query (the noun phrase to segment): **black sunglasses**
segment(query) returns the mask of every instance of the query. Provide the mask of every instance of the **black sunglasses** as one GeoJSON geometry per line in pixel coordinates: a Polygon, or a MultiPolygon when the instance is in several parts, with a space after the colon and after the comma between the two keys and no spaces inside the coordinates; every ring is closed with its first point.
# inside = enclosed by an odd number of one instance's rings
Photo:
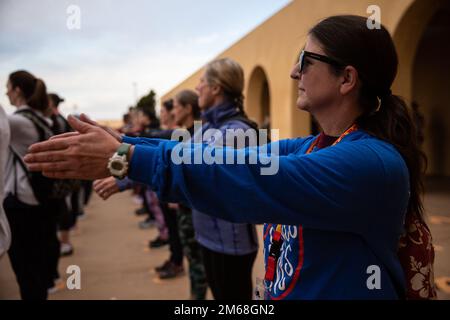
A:
{"type": "Polygon", "coordinates": [[[324,62],[337,67],[342,67],[345,65],[338,61],[329,57],[319,54],[303,50],[302,51],[299,58],[299,72],[301,73],[303,70],[305,62],[305,58],[307,57],[324,62]]]}

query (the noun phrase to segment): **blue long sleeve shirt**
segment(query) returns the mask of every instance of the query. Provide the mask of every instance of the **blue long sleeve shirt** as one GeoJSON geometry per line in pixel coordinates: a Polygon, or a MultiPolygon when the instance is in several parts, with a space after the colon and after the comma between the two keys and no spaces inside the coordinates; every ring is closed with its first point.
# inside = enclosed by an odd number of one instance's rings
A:
{"type": "MultiPolygon", "coordinates": [[[[261,175],[262,163],[237,165],[221,164],[173,164],[171,153],[178,143],[146,140],[127,142],[144,143],[136,145],[130,167],[129,178],[151,185],[163,200],[177,202],[183,202],[205,213],[227,220],[244,223],[267,223],[264,230],[265,259],[269,250],[272,235],[276,224],[282,224],[283,241],[275,279],[268,287],[268,297],[274,299],[398,299],[398,288],[405,289],[404,275],[397,257],[398,240],[403,231],[403,224],[409,198],[409,174],[404,160],[393,146],[359,130],[348,135],[337,144],[306,155],[314,137],[284,140],[269,144],[268,151],[278,149],[279,171],[273,175],[261,175]]],[[[237,150],[224,148],[224,155],[251,157],[259,148],[254,147],[237,150]]],[[[196,150],[206,146],[192,144],[185,147],[185,152],[194,154],[196,150]]]]}

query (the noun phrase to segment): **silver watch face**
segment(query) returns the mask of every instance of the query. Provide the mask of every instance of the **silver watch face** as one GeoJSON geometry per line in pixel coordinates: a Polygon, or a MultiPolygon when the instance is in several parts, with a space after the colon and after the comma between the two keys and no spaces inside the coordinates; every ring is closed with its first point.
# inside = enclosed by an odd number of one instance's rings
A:
{"type": "Polygon", "coordinates": [[[111,163],[111,169],[119,171],[123,169],[124,165],[122,162],[114,161],[112,162],[111,163]]]}
{"type": "Polygon", "coordinates": [[[125,156],[120,156],[116,153],[110,160],[108,164],[108,168],[113,176],[120,178],[123,178],[127,173],[128,167],[128,163],[125,156]]]}

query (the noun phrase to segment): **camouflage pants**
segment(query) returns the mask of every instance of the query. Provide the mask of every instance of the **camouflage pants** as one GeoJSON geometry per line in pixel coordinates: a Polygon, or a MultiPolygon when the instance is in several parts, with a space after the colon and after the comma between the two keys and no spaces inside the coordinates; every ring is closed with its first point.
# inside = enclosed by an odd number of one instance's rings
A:
{"type": "Polygon", "coordinates": [[[178,230],[184,254],[188,260],[189,266],[189,273],[191,289],[191,299],[204,300],[206,296],[207,287],[207,283],[201,248],[195,238],[195,234],[192,219],[192,214],[191,209],[184,207],[180,205],[180,207],[177,212],[178,230]]]}

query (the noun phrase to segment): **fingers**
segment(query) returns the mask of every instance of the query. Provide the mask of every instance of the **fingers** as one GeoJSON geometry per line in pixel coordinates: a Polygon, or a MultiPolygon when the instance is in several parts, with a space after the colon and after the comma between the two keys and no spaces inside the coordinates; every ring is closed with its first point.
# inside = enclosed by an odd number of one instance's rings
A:
{"type": "Polygon", "coordinates": [[[114,194],[106,191],[104,192],[100,195],[103,200],[107,200],[109,197],[113,195],[114,194]]]}
{"type": "Polygon", "coordinates": [[[108,180],[111,178],[106,178],[104,179],[96,180],[93,187],[94,187],[95,192],[100,193],[100,191],[103,191],[108,185],[108,180]]]}
{"type": "Polygon", "coordinates": [[[100,183],[105,179],[97,179],[99,180],[95,180],[93,183],[93,187],[94,191],[97,191],[97,186],[101,184],[100,183]]]}
{"type": "Polygon", "coordinates": [[[117,141],[122,142],[122,135],[117,131],[111,128],[107,127],[104,129],[117,140],[117,141]]]}
{"type": "Polygon", "coordinates": [[[97,180],[94,186],[94,189],[97,194],[104,200],[108,199],[110,196],[118,192],[119,192],[115,179],[112,177],[110,177],[105,179],[99,180],[97,180]]]}
{"type": "MultiPolygon", "coordinates": [[[[58,162],[47,162],[27,163],[28,170],[31,171],[39,171],[46,172],[48,175],[51,172],[60,173],[58,172],[72,171],[74,167],[73,162],[65,161],[60,161],[58,162]]],[[[59,174],[56,178],[60,178],[59,174]]],[[[77,173],[77,170],[73,172],[77,173]]]]}
{"type": "Polygon", "coordinates": [[[63,150],[68,148],[70,144],[70,139],[68,138],[60,138],[62,139],[58,139],[50,140],[34,144],[30,146],[28,150],[30,153],[34,153],[50,151],[55,150],[63,150]]]}
{"type": "Polygon", "coordinates": [[[75,117],[71,115],[70,115],[67,120],[72,128],[80,133],[87,133],[90,129],[94,128],[94,126],[88,123],[81,121],[75,117]]]}
{"type": "Polygon", "coordinates": [[[86,123],[96,127],[100,128],[104,130],[112,136],[119,142],[122,142],[122,137],[120,133],[118,131],[111,128],[107,126],[101,125],[95,121],[89,118],[86,114],[82,113],[80,116],[80,120],[86,123]]]}
{"type": "Polygon", "coordinates": [[[82,113],[80,116],[80,120],[84,122],[88,123],[94,126],[99,126],[99,124],[95,121],[89,118],[86,114],[82,113]]]}
{"type": "Polygon", "coordinates": [[[53,162],[64,161],[67,157],[66,152],[64,151],[49,151],[45,152],[42,152],[30,154],[28,154],[24,157],[24,161],[31,164],[37,162],[42,163],[53,162]]]}
{"type": "Polygon", "coordinates": [[[100,196],[101,194],[102,189],[101,185],[102,187],[102,182],[104,179],[100,180],[98,180],[94,181],[93,188],[96,193],[100,196]]]}
{"type": "Polygon", "coordinates": [[[80,133],[78,132],[69,132],[65,133],[57,135],[50,137],[49,141],[50,140],[52,140],[56,139],[72,137],[80,135],[80,133]]]}
{"type": "Polygon", "coordinates": [[[101,125],[95,121],[89,118],[86,114],[82,113],[80,116],[80,120],[87,123],[97,127],[101,128],[107,132],[120,142],[122,142],[122,137],[120,133],[118,131],[111,128],[107,126],[101,125]]]}
{"type": "Polygon", "coordinates": [[[111,196],[116,193],[118,192],[116,191],[111,189],[107,189],[102,192],[101,197],[104,199],[102,200],[106,200],[111,196]]]}

